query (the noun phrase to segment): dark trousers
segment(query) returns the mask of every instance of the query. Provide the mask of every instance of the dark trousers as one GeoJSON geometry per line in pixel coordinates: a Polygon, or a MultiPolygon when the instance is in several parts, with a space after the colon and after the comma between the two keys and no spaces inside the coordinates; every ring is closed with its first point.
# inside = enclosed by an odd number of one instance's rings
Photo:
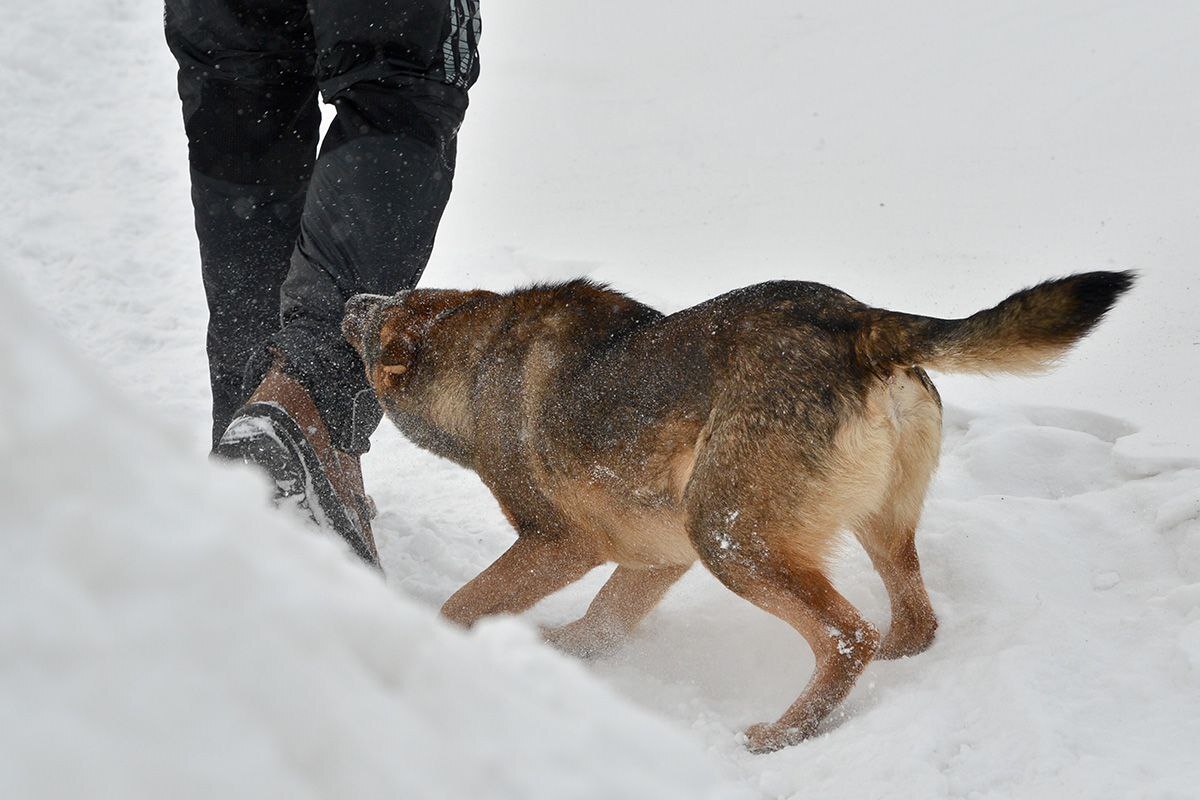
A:
{"type": "Polygon", "coordinates": [[[208,349],[213,397],[213,445],[276,357],[309,390],[337,445],[351,452],[364,452],[381,413],[367,385],[360,360],[339,334],[344,301],[358,292],[391,293],[415,286],[429,257],[437,227],[451,190],[458,129],[467,106],[467,91],[478,75],[479,0],[166,0],[166,39],[179,64],[179,87],[189,148],[193,203],[209,310],[208,349]],[[318,152],[318,90],[337,112],[318,152]]]}

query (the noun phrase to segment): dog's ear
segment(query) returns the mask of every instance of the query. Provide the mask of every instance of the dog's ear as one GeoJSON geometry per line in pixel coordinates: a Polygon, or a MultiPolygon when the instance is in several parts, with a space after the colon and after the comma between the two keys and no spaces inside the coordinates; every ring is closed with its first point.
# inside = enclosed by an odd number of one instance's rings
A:
{"type": "Polygon", "coordinates": [[[380,329],[378,339],[379,344],[378,357],[375,361],[375,368],[385,376],[398,377],[415,368],[418,346],[443,317],[469,301],[485,297],[496,297],[494,293],[482,290],[467,291],[435,289],[405,291],[402,301],[386,310],[388,317],[380,329]]]}
{"type": "Polygon", "coordinates": [[[396,376],[402,375],[410,370],[414,364],[416,352],[416,344],[410,332],[404,328],[398,326],[386,326],[381,332],[381,347],[378,362],[378,368],[387,375],[396,376]]]}

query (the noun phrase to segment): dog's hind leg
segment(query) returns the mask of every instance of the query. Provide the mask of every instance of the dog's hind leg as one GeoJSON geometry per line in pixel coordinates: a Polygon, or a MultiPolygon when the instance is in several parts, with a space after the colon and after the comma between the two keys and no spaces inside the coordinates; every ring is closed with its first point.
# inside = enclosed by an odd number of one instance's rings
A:
{"type": "Polygon", "coordinates": [[[528,609],[542,599],[579,579],[601,562],[592,550],[569,539],[532,537],[519,537],[517,541],[491,565],[451,596],[440,611],[450,621],[469,627],[484,616],[505,613],[516,614],[528,609]]]}
{"type": "Polygon", "coordinates": [[[814,735],[820,722],[845,698],[877,650],[880,635],[832,585],[821,569],[819,548],[806,557],[803,542],[830,542],[837,532],[835,527],[803,530],[804,522],[782,520],[771,511],[780,506],[744,496],[738,511],[722,511],[719,498],[704,497],[710,493],[698,489],[699,507],[689,519],[689,534],[705,566],[730,590],[790,624],[807,640],[815,656],[815,669],[805,689],[776,722],[755,725],[746,730],[748,749],[761,753],[793,744],[814,735]]]}
{"type": "Polygon", "coordinates": [[[937,626],[937,620],[921,575],[915,543],[915,527],[897,527],[893,521],[875,518],[865,525],[858,535],[881,578],[888,593],[891,607],[891,627],[881,643],[877,658],[892,659],[921,653],[932,644],[937,626]]]}
{"type": "Polygon", "coordinates": [[[917,654],[929,648],[938,624],[922,578],[915,542],[915,534],[928,486],[938,459],[941,434],[941,414],[935,391],[926,379],[920,383],[907,375],[900,375],[891,385],[892,397],[898,408],[899,434],[893,458],[893,477],[882,505],[855,527],[855,534],[868,553],[888,592],[891,608],[891,627],[880,647],[878,658],[890,659],[917,654]]]}
{"type": "Polygon", "coordinates": [[[659,602],[672,585],[688,570],[690,565],[646,568],[618,566],[579,620],[557,628],[544,630],[544,635],[549,642],[560,649],[581,657],[591,657],[609,652],[621,643],[659,602]]]}
{"type": "Polygon", "coordinates": [[[833,586],[820,570],[799,570],[783,573],[732,569],[720,564],[714,572],[727,586],[744,598],[787,622],[806,639],[813,651],[816,663],[813,674],[801,694],[775,722],[753,725],[746,730],[747,748],[755,752],[766,752],[797,743],[815,734],[819,724],[848,695],[859,676],[874,656],[880,635],[833,586]]]}

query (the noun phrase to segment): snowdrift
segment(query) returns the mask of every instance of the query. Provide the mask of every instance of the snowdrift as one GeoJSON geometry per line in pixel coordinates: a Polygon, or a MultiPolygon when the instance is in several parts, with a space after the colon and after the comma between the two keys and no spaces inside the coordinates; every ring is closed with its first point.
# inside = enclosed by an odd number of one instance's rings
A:
{"type": "Polygon", "coordinates": [[[578,666],[543,647],[529,627],[509,620],[489,624],[469,635],[449,628],[429,610],[394,593],[336,542],[266,508],[264,485],[249,471],[206,464],[96,379],[91,369],[23,306],[6,283],[0,287],[0,506],[3,520],[0,567],[0,797],[283,797],[494,798],[737,797],[699,743],[620,697],[578,666]]]}

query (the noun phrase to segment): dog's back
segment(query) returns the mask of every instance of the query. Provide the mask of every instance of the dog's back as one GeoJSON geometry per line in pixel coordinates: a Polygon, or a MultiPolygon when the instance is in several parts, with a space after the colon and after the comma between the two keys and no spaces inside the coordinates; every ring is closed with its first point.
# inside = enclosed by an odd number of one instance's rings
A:
{"type": "MultiPolygon", "coordinates": [[[[829,286],[783,280],[740,289],[668,317],[649,317],[609,335],[593,335],[544,393],[536,412],[539,472],[575,526],[592,526],[614,560],[645,565],[684,563],[697,555],[728,584],[741,582],[740,553],[761,568],[765,562],[784,573],[822,569],[842,530],[853,531],[883,567],[910,541],[940,449],[941,402],[921,363],[954,370],[1019,371],[1042,368],[1089,331],[1131,281],[1127,274],[1096,273],[1045,283],[962,320],[939,320],[872,308],[829,286]]],[[[588,301],[606,305],[611,299],[600,291],[588,301]]]]}

